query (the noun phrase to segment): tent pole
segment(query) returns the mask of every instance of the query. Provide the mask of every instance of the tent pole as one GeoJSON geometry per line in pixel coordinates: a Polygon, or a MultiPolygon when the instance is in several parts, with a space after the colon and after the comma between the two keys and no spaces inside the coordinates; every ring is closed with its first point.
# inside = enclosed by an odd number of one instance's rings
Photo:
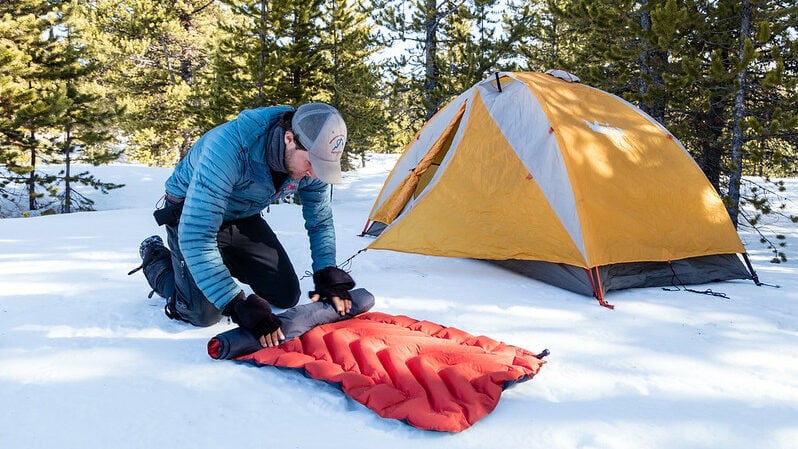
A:
{"type": "Polygon", "coordinates": [[[752,276],[752,279],[758,287],[763,285],[760,281],[757,274],[754,269],[750,261],[748,254],[744,252],[742,255],[748,269],[752,276]]]}
{"type": "Polygon", "coordinates": [[[501,94],[502,91],[502,88],[499,75],[499,72],[495,72],[495,77],[497,85],[498,90],[501,94]]]}
{"type": "Polygon", "coordinates": [[[368,218],[361,233],[361,234],[358,236],[363,237],[366,235],[366,232],[371,222],[368,218]]]}
{"type": "Polygon", "coordinates": [[[594,291],[599,304],[609,309],[614,309],[614,305],[607,302],[604,298],[604,293],[599,271],[599,267],[594,267],[596,280],[594,291]]]}

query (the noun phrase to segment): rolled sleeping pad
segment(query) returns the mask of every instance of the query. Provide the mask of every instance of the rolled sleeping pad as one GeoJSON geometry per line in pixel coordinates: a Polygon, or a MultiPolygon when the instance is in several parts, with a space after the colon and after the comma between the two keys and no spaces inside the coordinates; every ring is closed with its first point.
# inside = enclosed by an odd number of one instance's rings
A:
{"type": "MultiPolygon", "coordinates": [[[[374,296],[362,287],[349,291],[352,298],[352,307],[349,313],[344,316],[339,315],[332,304],[324,302],[313,302],[299,305],[289,309],[277,315],[282,321],[281,328],[287,341],[300,336],[316,326],[350,318],[370,310],[375,304],[374,296]]],[[[245,329],[238,327],[217,335],[209,340],[207,347],[209,356],[215,359],[232,359],[242,355],[249,354],[262,348],[257,337],[245,329]]]]}

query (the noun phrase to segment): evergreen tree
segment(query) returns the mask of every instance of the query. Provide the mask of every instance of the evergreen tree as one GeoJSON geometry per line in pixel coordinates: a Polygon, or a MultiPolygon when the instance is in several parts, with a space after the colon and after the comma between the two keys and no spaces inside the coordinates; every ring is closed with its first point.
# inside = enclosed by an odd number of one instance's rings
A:
{"type": "Polygon", "coordinates": [[[109,145],[115,138],[106,130],[109,123],[119,112],[101,95],[99,87],[95,83],[99,65],[93,59],[93,49],[82,32],[88,27],[77,0],[61,5],[49,15],[49,29],[44,42],[48,44],[41,60],[42,73],[48,80],[49,98],[59,112],[51,126],[54,133],[52,145],[58,158],[48,159],[49,163],[64,163],[64,169],[53,178],[53,184],[64,184],[56,196],[61,202],[61,212],[68,213],[78,210],[92,210],[93,201],[80,193],[73,183],[88,185],[105,193],[122,185],[100,182],[87,171],[73,175],[74,161],[86,162],[97,165],[117,159],[118,153],[112,150],[109,145]]]}
{"type": "Polygon", "coordinates": [[[366,149],[382,143],[385,139],[383,107],[378,97],[379,72],[370,59],[376,48],[364,6],[349,0],[313,0],[293,2],[283,2],[260,0],[225,0],[235,17],[229,17],[223,26],[227,32],[212,51],[220,63],[208,68],[203,75],[207,86],[217,86],[221,92],[224,83],[240,90],[237,102],[226,102],[223,110],[236,113],[242,108],[285,104],[294,106],[310,101],[324,101],[336,106],[349,124],[349,141],[343,159],[344,168],[351,167],[354,153],[361,156],[366,149]],[[235,54],[244,56],[236,60],[235,54]]]}
{"type": "Polygon", "coordinates": [[[70,212],[74,202],[78,210],[91,208],[91,200],[75,197],[74,183],[83,183],[104,191],[117,186],[97,180],[87,172],[74,175],[71,171],[75,155],[82,161],[100,164],[117,157],[107,146],[113,137],[103,128],[103,114],[98,112],[109,104],[100,93],[91,93],[97,65],[93,58],[93,50],[82,34],[86,26],[78,2],[53,0],[48,2],[23,2],[10,5],[4,4],[3,17],[4,29],[3,34],[8,40],[8,55],[13,48],[20,57],[9,56],[8,73],[20,101],[3,103],[3,150],[5,167],[16,175],[15,182],[19,183],[24,174],[28,201],[27,207],[19,209],[25,213],[46,207],[58,200],[62,201],[62,211],[70,212]],[[40,169],[41,163],[52,164],[65,164],[65,170],[58,174],[48,173],[40,169]]]}
{"type": "Polygon", "coordinates": [[[386,38],[389,44],[410,42],[414,47],[392,60],[392,79],[399,84],[394,92],[403,92],[406,97],[401,103],[420,106],[408,108],[407,112],[413,114],[408,120],[415,127],[427,120],[445,103],[491,71],[513,66],[514,47],[520,36],[527,34],[531,23],[533,8],[521,7],[512,20],[499,21],[504,4],[490,0],[469,0],[462,2],[452,2],[433,0],[406,2],[399,0],[385,0],[377,5],[379,23],[387,32],[386,38]]]}
{"type": "Polygon", "coordinates": [[[522,37],[529,35],[535,16],[530,3],[523,4],[509,12],[502,12],[503,3],[497,0],[473,0],[473,3],[465,3],[460,5],[453,14],[451,20],[443,23],[441,37],[446,49],[441,59],[442,90],[446,98],[450,98],[462,92],[492,73],[501,70],[513,70],[517,64],[513,57],[517,43],[522,37]]]}
{"type": "MultiPolygon", "coordinates": [[[[568,63],[571,53],[568,48],[574,41],[570,38],[569,25],[565,19],[566,15],[562,9],[563,0],[539,0],[532,2],[528,2],[521,0],[510,0],[510,10],[516,10],[522,7],[527,7],[532,22],[527,34],[519,38],[514,45],[515,51],[520,59],[520,70],[537,71],[543,71],[555,68],[572,68],[573,64],[568,63]]],[[[511,15],[506,15],[504,21],[515,20],[511,15]]]]}
{"type": "Polygon", "coordinates": [[[217,41],[213,43],[213,65],[206,72],[214,90],[222,94],[219,109],[225,112],[223,119],[215,124],[221,123],[243,109],[274,104],[277,98],[277,89],[279,53],[278,40],[281,35],[275,9],[272,0],[222,0],[230,9],[231,14],[225,15],[221,27],[222,32],[217,41]]]}
{"type": "Polygon", "coordinates": [[[697,11],[688,16],[690,25],[681,31],[690,44],[673,55],[679,62],[679,70],[669,77],[672,107],[680,113],[673,113],[674,122],[684,130],[682,140],[697,156],[697,160],[714,186],[725,197],[732,221],[738,223],[741,203],[750,203],[760,212],[747,222],[753,225],[759,225],[758,214],[773,211],[774,205],[755,196],[747,199],[741,189],[742,175],[753,174],[747,167],[750,159],[757,161],[757,148],[774,148],[778,152],[795,148],[795,131],[797,123],[794,112],[782,109],[784,105],[795,105],[794,72],[790,73],[783,62],[794,57],[795,39],[794,28],[796,7],[780,1],[734,1],[728,0],[705,5],[686,5],[685,11],[697,11]]]}
{"type": "Polygon", "coordinates": [[[20,124],[16,113],[23,106],[33,101],[34,96],[25,80],[30,77],[30,58],[27,52],[30,34],[28,30],[34,29],[35,16],[23,12],[24,7],[23,3],[8,4],[0,2],[0,197],[8,200],[14,193],[11,185],[24,181],[22,177],[27,173],[27,167],[18,165],[23,158],[21,153],[24,149],[25,133],[20,124]]]}
{"type": "Polygon", "coordinates": [[[321,77],[322,95],[313,99],[327,102],[339,109],[348,125],[348,140],[342,160],[342,164],[345,169],[353,168],[355,164],[354,160],[359,158],[361,164],[365,162],[365,152],[375,150],[384,152],[389,143],[389,137],[385,125],[388,120],[386,116],[384,100],[380,98],[380,73],[373,60],[374,54],[379,49],[372,27],[369,23],[366,6],[358,0],[328,0],[326,4],[320,46],[323,51],[325,67],[318,67],[321,77]]]}
{"type": "Polygon", "coordinates": [[[277,60],[278,78],[277,83],[276,104],[298,104],[325,96],[323,81],[323,70],[329,67],[329,62],[325,60],[322,48],[322,30],[320,26],[324,0],[295,0],[287,2],[276,2],[274,6],[277,18],[278,28],[281,33],[278,37],[279,46],[277,60]]]}
{"type": "Polygon", "coordinates": [[[50,19],[57,15],[66,1],[53,0],[48,2],[26,2],[1,4],[5,10],[4,21],[10,20],[9,36],[14,48],[24,55],[25,69],[10,72],[18,87],[22,87],[24,101],[7,105],[8,130],[5,135],[12,138],[6,142],[4,151],[11,160],[6,166],[14,183],[25,185],[27,204],[17,204],[23,214],[48,206],[57,191],[57,176],[43,172],[38,167],[40,162],[47,163],[57,150],[52,144],[50,128],[57,122],[59,115],[63,113],[65,105],[61,97],[53,89],[53,76],[46,64],[53,45],[51,41],[41,37],[52,29],[50,19]]]}
{"type": "MultiPolygon", "coordinates": [[[[557,1],[557,7],[551,9],[553,18],[568,23],[569,53],[563,56],[560,45],[558,58],[567,68],[571,63],[584,82],[619,95],[638,105],[676,134],[694,156],[714,187],[726,199],[733,222],[737,223],[740,204],[747,202],[760,211],[768,211],[774,205],[755,196],[764,189],[747,189],[756,195],[748,200],[740,189],[742,176],[752,173],[745,168],[755,148],[767,148],[770,154],[783,154],[785,149],[794,149],[795,113],[785,112],[781,105],[795,104],[795,85],[784,62],[794,58],[795,24],[795,6],[781,1],[762,0],[702,2],[687,0],[599,1],[591,0],[557,1]],[[772,121],[779,132],[776,137],[769,135],[772,121]]],[[[746,221],[757,225],[756,216],[746,221]]]]}
{"type": "MultiPolygon", "coordinates": [[[[795,20],[798,7],[780,2],[742,0],[739,5],[739,30],[736,53],[735,86],[731,118],[731,146],[728,181],[727,206],[733,221],[737,226],[742,213],[745,221],[759,231],[758,225],[762,216],[777,213],[785,204],[778,204],[780,198],[769,195],[769,191],[784,191],[784,182],[763,189],[759,184],[743,189],[743,174],[751,154],[764,143],[773,148],[783,149],[775,153],[782,156],[787,149],[795,148],[798,139],[795,133],[798,129],[798,112],[793,108],[784,113],[783,105],[794,105],[797,97],[795,77],[785,83],[785,59],[795,59],[795,20]],[[750,204],[756,212],[752,215],[745,215],[741,205],[750,204]],[[774,99],[776,103],[762,102],[764,98],[774,99]]],[[[773,238],[780,243],[776,243],[760,232],[763,243],[767,244],[774,254],[773,262],[786,261],[786,256],[782,249],[786,244],[784,235],[776,234],[773,238]]],[[[798,222],[798,217],[791,215],[792,222],[798,222]]]]}
{"type": "MultiPolygon", "coordinates": [[[[639,19],[639,73],[638,90],[641,109],[649,114],[660,123],[665,123],[665,116],[667,103],[665,88],[664,74],[667,70],[668,59],[669,55],[668,47],[662,45],[656,38],[653,15],[652,11],[657,11],[671,7],[673,2],[653,0],[644,0],[640,2],[639,19]]],[[[664,21],[658,19],[657,23],[658,27],[668,26],[680,20],[677,14],[669,13],[669,19],[664,21]]],[[[673,36],[673,31],[666,31],[662,34],[673,36]]]]}
{"type": "Polygon", "coordinates": [[[322,43],[325,24],[322,18],[324,0],[271,1],[267,0],[224,0],[238,17],[225,26],[228,34],[216,49],[224,58],[236,54],[244,55],[245,61],[237,61],[236,66],[245,90],[240,107],[256,107],[280,104],[295,105],[317,98],[329,97],[331,93],[324,84],[324,71],[330,68],[329,52],[325,53],[322,43]]]}
{"type": "Polygon", "coordinates": [[[231,119],[241,109],[239,105],[243,103],[241,96],[245,91],[241,75],[243,71],[236,65],[237,60],[218,50],[226,44],[215,40],[210,43],[208,64],[197,70],[195,81],[190,97],[189,108],[193,117],[193,123],[198,129],[208,130],[231,119]]]}
{"type": "Polygon", "coordinates": [[[586,83],[618,95],[637,105],[661,123],[665,123],[666,95],[663,74],[667,69],[669,49],[684,45],[674,27],[682,20],[672,1],[662,0],[631,1],[627,0],[545,0],[536,11],[536,24],[519,49],[526,58],[526,66],[533,70],[560,68],[573,72],[586,83]],[[666,19],[656,21],[652,16],[666,19]]]}
{"type": "Polygon", "coordinates": [[[195,118],[197,97],[192,95],[199,70],[208,63],[207,41],[213,38],[220,12],[217,3],[211,0],[96,0],[85,4],[91,11],[91,22],[96,27],[98,40],[107,44],[101,48],[106,62],[103,73],[104,83],[113,87],[117,94],[117,101],[127,107],[127,115],[119,125],[125,133],[128,157],[147,163],[165,164],[174,163],[185,154],[204,129],[196,125],[195,118]]]}

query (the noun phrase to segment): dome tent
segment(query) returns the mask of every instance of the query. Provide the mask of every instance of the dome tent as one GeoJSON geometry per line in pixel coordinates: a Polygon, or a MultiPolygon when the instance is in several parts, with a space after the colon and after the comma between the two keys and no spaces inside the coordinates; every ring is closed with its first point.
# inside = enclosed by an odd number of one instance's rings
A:
{"type": "Polygon", "coordinates": [[[648,115],[620,98],[580,83],[574,75],[558,71],[545,73],[503,72],[480,82],[450,102],[425,124],[395,164],[372,208],[364,233],[378,237],[367,247],[440,256],[486,259],[527,275],[573,291],[595,296],[605,306],[604,293],[616,289],[651,286],[693,284],[732,279],[756,279],[749,262],[737,256],[746,252],[719,196],[679,141],[648,115]]]}

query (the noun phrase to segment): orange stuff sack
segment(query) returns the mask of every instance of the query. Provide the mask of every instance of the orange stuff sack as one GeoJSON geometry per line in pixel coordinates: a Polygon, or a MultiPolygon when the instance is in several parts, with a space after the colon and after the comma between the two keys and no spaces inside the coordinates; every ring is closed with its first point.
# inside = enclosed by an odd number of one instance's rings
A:
{"type": "Polygon", "coordinates": [[[410,318],[375,312],[369,312],[344,321],[317,326],[300,337],[289,341],[278,347],[262,349],[234,359],[260,366],[269,365],[303,370],[309,377],[338,385],[351,398],[369,408],[382,417],[400,420],[420,429],[450,432],[464,431],[497,407],[503,389],[518,382],[531,379],[545,363],[541,355],[482,336],[474,336],[460,330],[410,318]]]}

